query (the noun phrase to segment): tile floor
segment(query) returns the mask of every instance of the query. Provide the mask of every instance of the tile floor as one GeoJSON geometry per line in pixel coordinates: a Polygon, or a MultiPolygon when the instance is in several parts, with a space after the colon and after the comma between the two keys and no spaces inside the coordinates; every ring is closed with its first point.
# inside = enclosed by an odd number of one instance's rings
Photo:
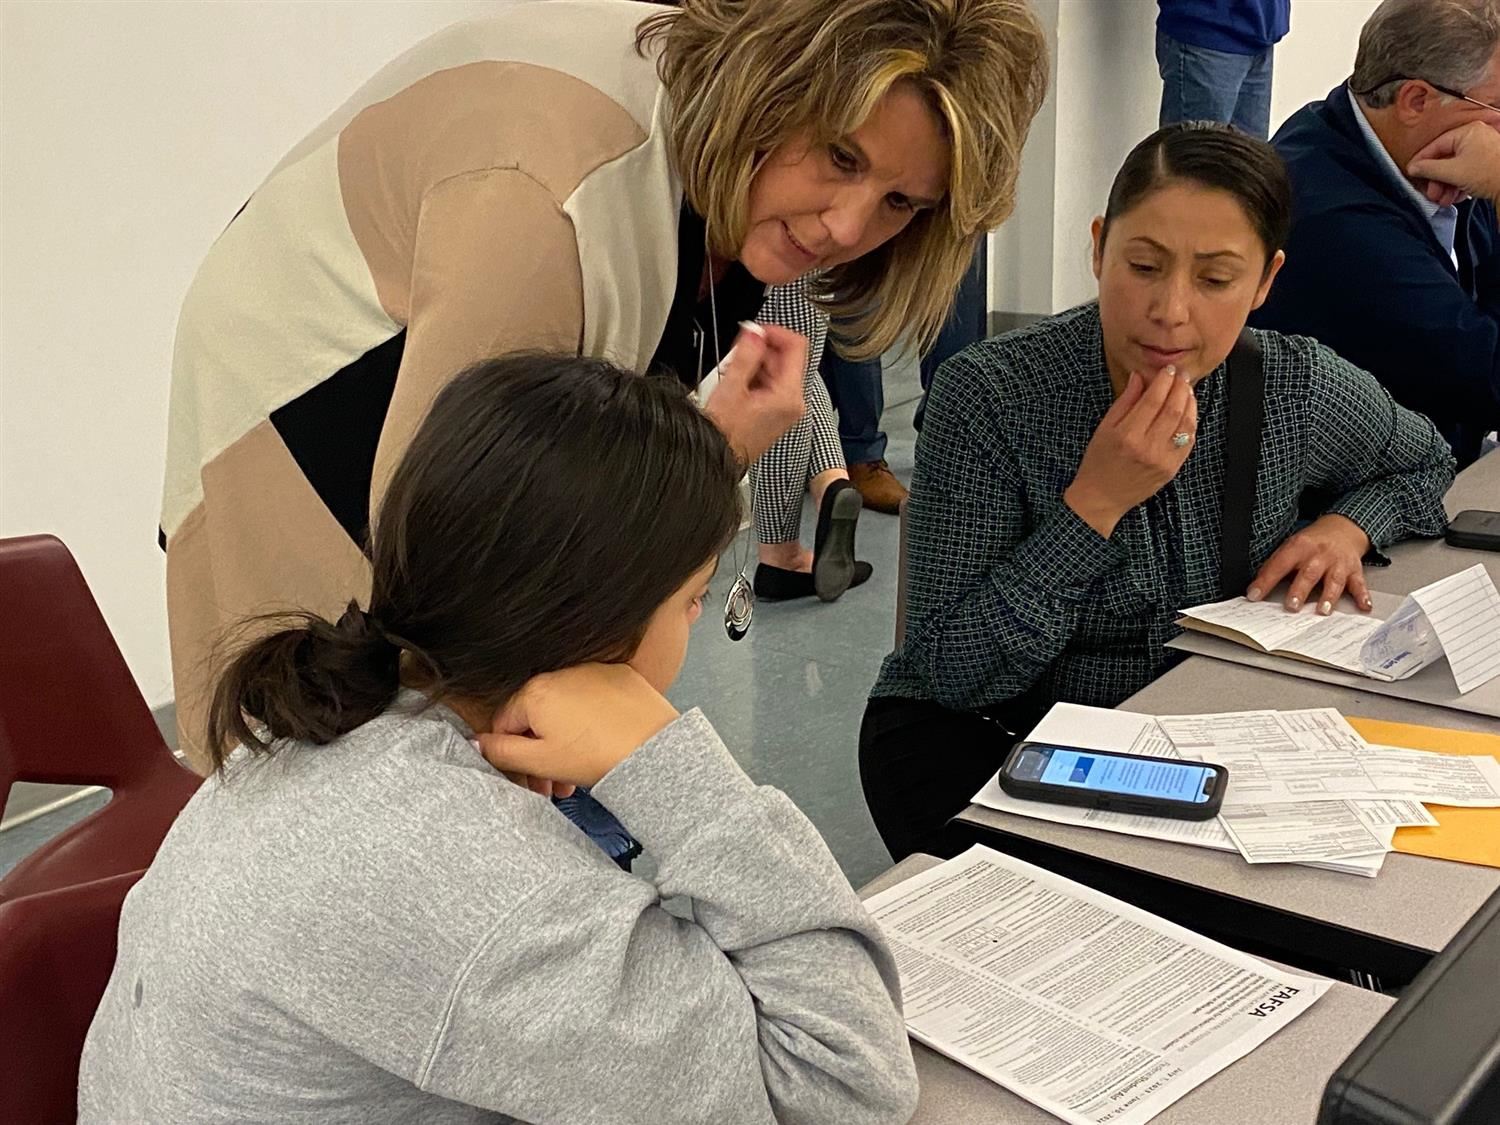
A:
{"type": "MultiPolygon", "coordinates": [[[[697,651],[671,695],[678,707],[701,706],[744,769],[758,782],[774,785],[786,792],[817,826],[852,883],[866,882],[890,864],[869,817],[858,782],[857,735],[867,695],[889,642],[886,632],[867,623],[824,622],[822,633],[807,628],[774,636],[767,607],[760,607],[752,635],[733,649],[721,630],[714,637],[712,621],[694,641],[697,651]],[[874,650],[880,636],[886,648],[874,650]]],[[[832,615],[841,605],[830,608],[777,607],[777,618],[799,611],[832,615]]],[[[890,616],[892,605],[882,601],[883,616],[890,616]]],[[[867,599],[873,603],[880,591],[872,590],[867,599]]],[[[852,618],[851,605],[843,613],[852,618]]]]}
{"type": "MultiPolygon", "coordinates": [[[[701,707],[747,772],[757,781],[782,788],[818,827],[849,878],[857,887],[887,867],[891,861],[870,820],[859,785],[857,762],[858,730],[867,696],[893,640],[899,530],[896,517],[866,511],[859,520],[856,555],[874,564],[872,580],[831,604],[809,601],[757,604],[752,632],[737,645],[725,637],[718,614],[706,611],[695,630],[684,671],[670,694],[675,705],[701,707]]],[[[909,483],[915,438],[911,420],[920,393],[915,365],[888,362],[885,373],[887,458],[898,477],[909,483]]],[[[804,505],[803,542],[810,545],[814,519],[810,500],[804,505]]],[[[726,557],[713,591],[721,597],[731,568],[726,557]]]]}

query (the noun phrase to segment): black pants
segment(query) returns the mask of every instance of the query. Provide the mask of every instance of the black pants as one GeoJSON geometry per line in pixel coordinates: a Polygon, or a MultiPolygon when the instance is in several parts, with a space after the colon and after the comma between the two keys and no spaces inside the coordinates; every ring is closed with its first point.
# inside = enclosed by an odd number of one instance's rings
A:
{"type": "Polygon", "coordinates": [[[976,713],[953,711],[927,701],[898,698],[873,698],[867,705],[860,734],[860,772],[865,798],[878,831],[895,861],[925,848],[999,768],[1014,739],[1002,722],[976,713]]]}

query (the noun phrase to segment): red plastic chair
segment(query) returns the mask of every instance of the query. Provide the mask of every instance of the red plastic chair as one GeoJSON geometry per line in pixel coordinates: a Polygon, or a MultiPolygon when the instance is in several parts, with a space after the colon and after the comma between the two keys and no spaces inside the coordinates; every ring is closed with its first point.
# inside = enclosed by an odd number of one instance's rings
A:
{"type": "Polygon", "coordinates": [[[44,1125],[77,1121],[76,1099],[80,1058],[84,1040],[112,971],[116,953],[118,922],[124,897],[144,872],[135,871],[0,903],[0,1043],[4,1044],[5,1079],[0,1082],[0,1121],[44,1125]]]}
{"type": "Polygon", "coordinates": [[[164,741],[70,552],[51,535],[0,540],[0,809],[15,781],[106,786],[114,793],[110,802],[31,854],[0,881],[0,903],[25,895],[148,868],[168,828],[202,779],[178,763],[164,741]]]}

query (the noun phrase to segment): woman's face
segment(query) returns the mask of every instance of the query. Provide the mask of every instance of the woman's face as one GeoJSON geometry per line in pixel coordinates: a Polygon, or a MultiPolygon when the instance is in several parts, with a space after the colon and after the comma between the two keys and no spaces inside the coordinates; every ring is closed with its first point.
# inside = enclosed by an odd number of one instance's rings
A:
{"type": "Polygon", "coordinates": [[[738,260],[757,279],[767,284],[786,284],[811,271],[849,262],[871,251],[903,230],[919,210],[936,206],[946,193],[949,175],[949,147],[939,121],[917,88],[900,82],[881,99],[863,125],[848,136],[828,144],[815,144],[804,134],[774,148],[754,178],[749,195],[749,229],[738,260]]]}
{"type": "Polygon", "coordinates": [[[659,692],[665,693],[679,673],[685,658],[690,628],[701,614],[709,583],[717,566],[717,559],[711,559],[661,605],[652,616],[640,645],[628,664],[659,692]]]}
{"type": "Polygon", "coordinates": [[[1099,284],[1099,300],[1106,361],[1117,384],[1136,371],[1149,379],[1169,365],[1194,382],[1215,370],[1230,352],[1251,311],[1263,303],[1285,255],[1278,251],[1267,269],[1265,250],[1241,204],[1227,192],[1188,183],[1171,183],[1154,191],[1113,221],[1101,248],[1102,219],[1093,222],[1093,269],[1099,284]]]}

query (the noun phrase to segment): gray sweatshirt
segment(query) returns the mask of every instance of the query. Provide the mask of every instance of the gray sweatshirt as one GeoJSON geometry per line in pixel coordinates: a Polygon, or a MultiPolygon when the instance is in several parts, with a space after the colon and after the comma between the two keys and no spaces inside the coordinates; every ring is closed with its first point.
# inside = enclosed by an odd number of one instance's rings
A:
{"type": "Polygon", "coordinates": [[[916,1082],[891,953],[815,830],[782,792],[751,783],[699,711],[687,713],[610,772],[592,791],[644,846],[658,868],[653,880],[623,872],[546,800],[506,781],[472,747],[469,729],[449,710],[437,706],[415,714],[399,708],[324,747],[290,744],[272,759],[234,758],[226,778],[209,780],[181,813],[149,871],[124,902],[116,966],[84,1047],[80,1078],[80,1123],[268,1122],[609,1123],[905,1122],[915,1110],[916,1082]],[[667,912],[664,897],[689,898],[693,921],[667,912]]]}

